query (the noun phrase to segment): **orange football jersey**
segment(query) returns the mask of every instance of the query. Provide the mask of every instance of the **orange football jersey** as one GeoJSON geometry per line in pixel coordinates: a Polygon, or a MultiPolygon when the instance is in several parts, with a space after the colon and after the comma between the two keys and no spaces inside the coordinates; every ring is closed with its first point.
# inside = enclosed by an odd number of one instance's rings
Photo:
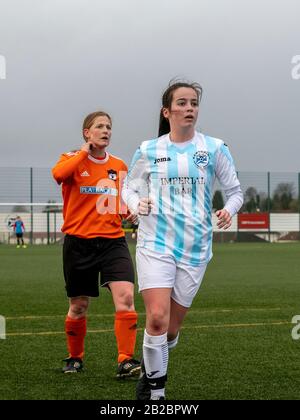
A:
{"type": "Polygon", "coordinates": [[[122,228],[122,216],[127,215],[127,208],[121,198],[121,190],[124,179],[127,174],[127,165],[120,159],[107,153],[104,159],[95,159],[85,151],[76,151],[62,154],[59,160],[52,170],[53,175],[58,184],[62,184],[62,191],[64,203],[63,213],[64,219],[62,230],[65,234],[68,234],[83,238],[93,238],[97,237],[112,238],[118,238],[124,236],[124,232],[122,228]]]}

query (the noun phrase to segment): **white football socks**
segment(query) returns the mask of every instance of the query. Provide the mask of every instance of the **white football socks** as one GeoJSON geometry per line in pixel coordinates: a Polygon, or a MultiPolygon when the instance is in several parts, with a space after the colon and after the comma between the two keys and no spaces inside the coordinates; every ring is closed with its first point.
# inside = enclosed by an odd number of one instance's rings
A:
{"type": "Polygon", "coordinates": [[[174,337],[176,338],[170,341],[168,341],[168,347],[169,351],[177,346],[179,338],[179,331],[177,335],[178,336],[174,337]]]}
{"type": "Polygon", "coordinates": [[[159,336],[152,336],[148,334],[145,329],[144,333],[143,354],[147,378],[150,379],[149,384],[151,388],[151,397],[156,397],[165,396],[165,391],[164,384],[166,380],[167,369],[168,365],[168,350],[167,333],[159,336]]]}

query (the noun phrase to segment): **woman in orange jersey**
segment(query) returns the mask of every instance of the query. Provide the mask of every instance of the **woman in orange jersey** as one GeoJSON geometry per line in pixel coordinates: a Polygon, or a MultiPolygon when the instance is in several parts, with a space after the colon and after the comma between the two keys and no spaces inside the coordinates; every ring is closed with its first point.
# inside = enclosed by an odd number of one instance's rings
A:
{"type": "Polygon", "coordinates": [[[115,307],[115,332],[118,350],[118,361],[117,378],[123,378],[138,375],[140,370],[140,362],[133,358],[136,340],[137,315],[134,305],[134,269],[122,227],[122,217],[133,218],[121,203],[121,185],[127,173],[127,166],[121,159],[109,154],[106,150],[109,145],[112,131],[112,119],[107,113],[98,111],[86,116],[83,125],[83,136],[85,141],[80,150],[63,154],[52,170],[53,175],[58,184],[62,184],[64,207],[63,211],[64,219],[62,230],[66,234],[63,249],[63,261],[66,289],[69,300],[69,309],[65,322],[65,327],[69,356],[63,369],[64,373],[75,373],[81,371],[83,367],[84,343],[86,332],[86,316],[90,297],[99,297],[98,279],[101,272],[100,285],[110,289],[115,307]]]}

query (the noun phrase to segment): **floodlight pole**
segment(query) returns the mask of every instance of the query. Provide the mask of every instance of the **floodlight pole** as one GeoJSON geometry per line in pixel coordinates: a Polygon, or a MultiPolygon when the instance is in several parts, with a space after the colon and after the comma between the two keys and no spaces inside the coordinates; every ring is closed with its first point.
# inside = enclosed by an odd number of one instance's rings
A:
{"type": "Polygon", "coordinates": [[[300,232],[300,173],[298,173],[298,203],[299,219],[299,234],[300,232]]]}
{"type": "Polygon", "coordinates": [[[270,172],[267,173],[268,185],[268,211],[269,217],[268,230],[268,234],[269,244],[271,241],[271,230],[270,232],[271,226],[270,227],[271,220],[270,213],[271,209],[270,202],[271,198],[271,194],[270,177],[270,172]]]}
{"type": "MultiPolygon", "coordinates": [[[[30,203],[33,203],[33,169],[34,168],[30,167],[30,203]]],[[[31,219],[30,217],[31,222],[30,237],[30,243],[32,246],[33,242],[33,206],[31,205],[30,209],[31,215],[31,219]]]]}

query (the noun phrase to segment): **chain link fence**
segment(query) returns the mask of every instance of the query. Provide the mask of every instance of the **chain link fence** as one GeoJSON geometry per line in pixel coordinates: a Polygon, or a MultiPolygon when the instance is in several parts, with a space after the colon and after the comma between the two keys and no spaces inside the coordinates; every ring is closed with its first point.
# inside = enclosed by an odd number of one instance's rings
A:
{"type": "MultiPolygon", "coordinates": [[[[239,214],[233,218],[232,227],[226,232],[219,232],[216,225],[216,218],[213,216],[214,236],[215,241],[300,241],[300,173],[279,173],[237,172],[239,177],[244,195],[244,204],[239,214]]],[[[33,244],[48,244],[60,242],[63,238],[61,227],[63,222],[61,189],[52,178],[51,168],[11,168],[0,167],[0,243],[14,244],[16,240],[13,228],[14,221],[18,215],[22,218],[25,228],[24,241],[33,244]]],[[[217,181],[213,199],[213,209],[222,209],[226,199],[217,181]]]]}

